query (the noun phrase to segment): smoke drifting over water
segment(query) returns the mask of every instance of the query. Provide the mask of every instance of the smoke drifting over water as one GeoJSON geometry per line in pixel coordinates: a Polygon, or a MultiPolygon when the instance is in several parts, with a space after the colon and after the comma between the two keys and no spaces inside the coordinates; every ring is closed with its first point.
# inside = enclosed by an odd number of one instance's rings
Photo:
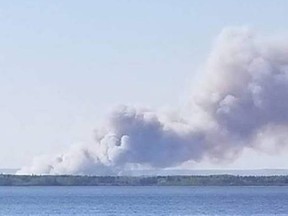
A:
{"type": "Polygon", "coordinates": [[[107,126],[96,132],[95,143],[87,145],[74,147],[65,153],[55,157],[44,157],[36,159],[31,166],[22,168],[18,173],[53,174],[83,174],[106,175],[117,174],[123,170],[137,167],[166,168],[179,165],[188,161],[199,162],[206,158],[217,161],[232,160],[245,148],[259,148],[263,147],[278,148],[286,144],[288,124],[288,43],[274,43],[260,39],[247,29],[242,28],[226,29],[220,34],[204,68],[202,81],[193,91],[188,111],[165,115],[151,110],[124,106],[117,109],[112,113],[107,121],[107,126]]]}

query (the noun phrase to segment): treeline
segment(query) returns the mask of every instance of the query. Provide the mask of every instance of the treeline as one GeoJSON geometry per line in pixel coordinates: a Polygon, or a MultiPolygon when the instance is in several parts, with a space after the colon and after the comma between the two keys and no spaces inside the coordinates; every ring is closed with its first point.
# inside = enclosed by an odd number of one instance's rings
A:
{"type": "Polygon", "coordinates": [[[60,175],[56,176],[48,175],[0,175],[0,186],[288,186],[288,176],[244,176],[222,175],[198,176],[156,176],[146,177],[112,176],[82,176],[60,175]]]}

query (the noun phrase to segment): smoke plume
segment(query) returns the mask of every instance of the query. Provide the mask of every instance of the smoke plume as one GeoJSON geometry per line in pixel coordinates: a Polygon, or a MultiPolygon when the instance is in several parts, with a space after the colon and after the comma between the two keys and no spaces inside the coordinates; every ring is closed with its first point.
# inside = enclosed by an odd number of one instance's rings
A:
{"type": "Polygon", "coordinates": [[[31,166],[22,168],[19,173],[52,174],[81,174],[110,175],[119,173],[123,170],[138,167],[165,168],[179,165],[188,161],[199,162],[206,158],[217,161],[232,160],[245,148],[260,148],[264,145],[277,148],[286,145],[288,125],[288,43],[271,41],[259,37],[247,28],[224,29],[217,39],[202,72],[202,80],[194,87],[189,104],[185,111],[181,111],[170,114],[164,114],[152,110],[123,106],[113,111],[107,121],[107,126],[96,131],[95,143],[73,147],[65,153],[54,157],[42,157],[34,160],[31,166]]]}

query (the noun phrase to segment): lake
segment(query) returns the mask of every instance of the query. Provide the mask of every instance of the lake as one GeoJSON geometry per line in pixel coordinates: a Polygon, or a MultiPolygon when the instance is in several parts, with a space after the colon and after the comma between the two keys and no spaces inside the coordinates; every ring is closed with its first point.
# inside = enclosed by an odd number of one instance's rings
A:
{"type": "Polygon", "coordinates": [[[172,216],[209,215],[288,215],[288,187],[180,187],[132,187],[134,186],[126,187],[108,186],[106,187],[0,187],[0,215],[84,215],[111,216],[115,215],[120,216],[172,216]]]}

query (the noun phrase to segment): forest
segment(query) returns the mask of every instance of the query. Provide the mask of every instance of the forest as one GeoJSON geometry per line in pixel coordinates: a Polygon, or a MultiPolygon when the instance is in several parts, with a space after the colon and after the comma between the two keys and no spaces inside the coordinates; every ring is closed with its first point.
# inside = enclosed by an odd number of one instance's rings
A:
{"type": "Polygon", "coordinates": [[[223,175],[195,176],[139,176],[135,177],[129,176],[85,176],[63,175],[10,175],[0,174],[0,186],[288,186],[288,176],[245,176],[223,175]]]}

